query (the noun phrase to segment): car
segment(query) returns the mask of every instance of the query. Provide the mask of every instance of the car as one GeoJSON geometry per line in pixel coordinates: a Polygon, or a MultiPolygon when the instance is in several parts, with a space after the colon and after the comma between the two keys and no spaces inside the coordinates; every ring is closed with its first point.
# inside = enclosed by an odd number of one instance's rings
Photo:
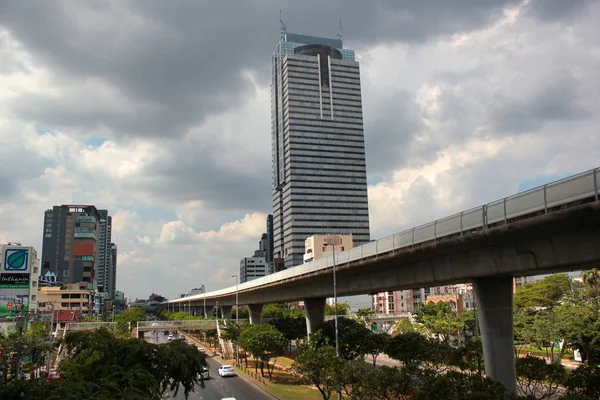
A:
{"type": "Polygon", "coordinates": [[[189,347],[195,347],[195,345],[194,341],[189,340],[186,342],[189,347]]]}
{"type": "Polygon", "coordinates": [[[220,400],[236,400],[236,399],[232,397],[227,397],[229,398],[223,398],[220,400]]]}
{"type": "Polygon", "coordinates": [[[174,339],[173,335],[169,334],[167,340],[170,342],[174,340],[174,339]]]}
{"type": "Polygon", "coordinates": [[[203,369],[200,374],[203,380],[210,380],[210,374],[208,368],[203,368],[203,369]]]}
{"type": "Polygon", "coordinates": [[[61,380],[61,378],[58,372],[54,371],[51,371],[47,377],[46,379],[46,383],[49,383],[53,381],[60,380],[61,380]]]}
{"type": "Polygon", "coordinates": [[[224,377],[231,376],[235,376],[235,373],[231,365],[228,365],[224,364],[226,365],[221,365],[218,370],[218,372],[219,376],[224,377]]]}
{"type": "Polygon", "coordinates": [[[168,330],[165,330],[163,333],[165,336],[170,334],[168,330]]]}
{"type": "Polygon", "coordinates": [[[178,336],[178,339],[185,340],[185,336],[181,334],[178,336]]]}
{"type": "Polygon", "coordinates": [[[204,353],[206,352],[205,348],[199,346],[197,347],[198,351],[201,351],[199,352],[204,353]]]}

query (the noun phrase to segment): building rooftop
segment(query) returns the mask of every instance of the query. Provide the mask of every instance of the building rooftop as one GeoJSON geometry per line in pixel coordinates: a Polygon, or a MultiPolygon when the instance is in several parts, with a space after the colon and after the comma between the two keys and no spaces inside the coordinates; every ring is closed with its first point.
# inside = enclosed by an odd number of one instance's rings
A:
{"type": "Polygon", "coordinates": [[[343,49],[342,40],[340,39],[336,39],[320,37],[298,34],[290,33],[286,33],[283,41],[304,44],[323,45],[330,46],[339,49],[343,49]]]}

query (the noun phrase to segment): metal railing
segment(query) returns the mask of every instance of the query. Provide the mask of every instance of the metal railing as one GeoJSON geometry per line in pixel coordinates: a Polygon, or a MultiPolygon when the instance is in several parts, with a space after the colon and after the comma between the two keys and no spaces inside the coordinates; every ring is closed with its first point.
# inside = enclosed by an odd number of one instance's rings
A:
{"type": "Polygon", "coordinates": [[[180,321],[142,321],[138,322],[137,326],[138,330],[157,330],[192,329],[216,329],[217,324],[215,320],[184,320],[180,321]]]}
{"type": "Polygon", "coordinates": [[[80,331],[95,330],[101,328],[109,328],[117,323],[109,322],[70,322],[66,324],[66,331],[80,331]]]}
{"type": "MultiPolygon", "coordinates": [[[[362,245],[336,254],[336,265],[340,266],[355,261],[376,257],[425,243],[459,235],[459,236],[476,231],[483,231],[500,224],[509,224],[515,220],[550,212],[560,207],[574,205],[583,200],[599,201],[600,167],[575,175],[474,208],[362,245]]],[[[312,273],[316,271],[328,269],[333,266],[333,257],[329,256],[241,284],[237,288],[241,292],[250,289],[256,289],[262,286],[312,273]]],[[[200,295],[195,295],[169,301],[168,303],[176,303],[192,301],[208,298],[235,295],[236,287],[229,287],[200,295]]]]}

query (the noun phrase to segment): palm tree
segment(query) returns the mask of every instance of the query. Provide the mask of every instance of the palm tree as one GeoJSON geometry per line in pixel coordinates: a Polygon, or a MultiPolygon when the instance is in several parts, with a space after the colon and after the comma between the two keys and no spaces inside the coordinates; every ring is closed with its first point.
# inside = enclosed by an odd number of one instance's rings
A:
{"type": "Polygon", "coordinates": [[[593,268],[588,270],[583,270],[580,275],[584,283],[590,287],[594,292],[599,293],[600,291],[600,272],[597,268],[593,268]]]}

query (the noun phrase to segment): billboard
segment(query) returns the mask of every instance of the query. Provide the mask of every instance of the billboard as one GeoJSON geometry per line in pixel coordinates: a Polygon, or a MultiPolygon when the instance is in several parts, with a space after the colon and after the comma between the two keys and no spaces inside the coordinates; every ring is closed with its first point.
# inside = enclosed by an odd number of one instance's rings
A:
{"type": "Polygon", "coordinates": [[[32,254],[32,249],[27,247],[15,247],[5,246],[0,259],[0,317],[13,316],[28,311],[29,304],[31,264],[36,255],[32,254]]]}

